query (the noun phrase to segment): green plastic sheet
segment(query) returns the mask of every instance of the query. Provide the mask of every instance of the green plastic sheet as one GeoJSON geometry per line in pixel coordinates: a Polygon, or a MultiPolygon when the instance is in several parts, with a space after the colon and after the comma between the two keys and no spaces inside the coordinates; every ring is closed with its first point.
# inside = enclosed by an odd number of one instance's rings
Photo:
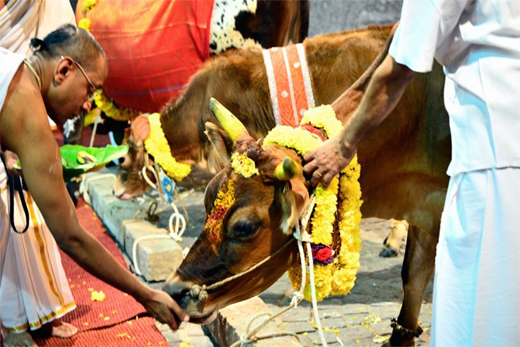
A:
{"type": "Polygon", "coordinates": [[[78,145],[65,145],[60,148],[62,159],[64,181],[69,181],[73,178],[82,174],[99,166],[103,166],[113,160],[115,160],[125,155],[129,149],[127,145],[115,146],[109,145],[105,147],[86,147],[78,145]],[[78,162],[77,158],[80,151],[84,151],[96,158],[97,162],[82,164],[78,162]]]}

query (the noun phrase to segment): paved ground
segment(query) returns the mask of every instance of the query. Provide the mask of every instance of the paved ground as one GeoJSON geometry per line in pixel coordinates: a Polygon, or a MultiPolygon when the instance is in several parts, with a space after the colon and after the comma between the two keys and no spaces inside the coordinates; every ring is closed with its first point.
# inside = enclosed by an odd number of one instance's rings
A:
{"type": "MultiPolygon", "coordinates": [[[[355,287],[349,295],[331,297],[318,304],[323,327],[328,330],[325,334],[328,344],[338,346],[378,346],[389,337],[391,330],[389,325],[391,317],[397,317],[403,295],[400,276],[401,267],[403,256],[389,259],[378,256],[382,243],[390,228],[390,221],[375,219],[367,219],[362,221],[362,240],[361,265],[355,287]]],[[[299,334],[301,343],[305,346],[320,345],[319,336],[313,326],[311,304],[306,302],[302,306],[285,316],[282,325],[299,334]]],[[[273,312],[277,312],[283,304],[287,304],[289,300],[284,294],[291,284],[285,275],[274,285],[260,296],[270,307],[273,312]]],[[[418,346],[429,346],[429,330],[431,322],[431,302],[432,284],[429,285],[420,317],[425,332],[417,342],[418,346]]]]}
{"type": "Polygon", "coordinates": [[[375,24],[381,25],[396,22],[399,18],[403,0],[310,0],[310,11],[309,34],[311,37],[322,33],[335,32],[353,28],[375,24]]]}

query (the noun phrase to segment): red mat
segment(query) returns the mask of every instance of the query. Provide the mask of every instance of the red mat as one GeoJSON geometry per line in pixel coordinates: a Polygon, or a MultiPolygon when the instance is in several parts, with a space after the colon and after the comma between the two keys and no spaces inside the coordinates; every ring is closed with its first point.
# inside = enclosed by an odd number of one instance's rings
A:
{"type": "MultiPolygon", "coordinates": [[[[144,308],[130,296],[108,285],[89,274],[75,263],[72,259],[62,252],[62,263],[69,279],[69,283],[76,303],[77,308],[62,318],[63,321],[68,322],[78,327],[79,333],[71,339],[47,338],[35,335],[35,341],[40,346],[167,346],[166,340],[155,325],[154,320],[150,317],[137,317],[145,312],[144,308]],[[91,290],[104,292],[107,298],[103,301],[91,301],[91,290]]],[[[117,246],[107,232],[102,223],[90,206],[86,205],[83,199],[79,199],[77,209],[78,217],[82,226],[102,243],[117,260],[126,267],[124,260],[117,246]]]]}

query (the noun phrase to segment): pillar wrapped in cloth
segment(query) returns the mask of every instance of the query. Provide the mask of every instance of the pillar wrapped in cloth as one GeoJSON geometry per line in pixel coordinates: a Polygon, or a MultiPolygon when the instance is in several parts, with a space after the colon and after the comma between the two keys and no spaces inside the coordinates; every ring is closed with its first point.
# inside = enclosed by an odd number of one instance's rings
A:
{"type": "Polygon", "coordinates": [[[76,10],[77,21],[87,17],[90,21],[90,30],[106,52],[109,62],[109,74],[103,88],[104,94],[115,100],[119,107],[132,109],[143,112],[157,112],[169,101],[178,96],[189,79],[209,56],[210,26],[214,0],[141,0],[137,1],[117,0],[98,0],[90,10],[86,11],[83,5],[85,1],[79,1],[76,10]]]}

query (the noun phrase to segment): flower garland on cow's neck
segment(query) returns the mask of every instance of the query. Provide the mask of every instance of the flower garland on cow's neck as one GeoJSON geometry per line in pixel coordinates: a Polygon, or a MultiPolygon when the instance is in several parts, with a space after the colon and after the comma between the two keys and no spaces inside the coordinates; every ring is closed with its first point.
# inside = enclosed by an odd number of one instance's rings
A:
{"type": "MultiPolygon", "coordinates": [[[[109,117],[119,121],[126,121],[131,120],[137,116],[138,112],[134,110],[128,108],[120,109],[115,105],[113,101],[100,92],[95,98],[95,102],[98,107],[109,117]]],[[[83,3],[83,10],[84,17],[78,23],[78,27],[82,28],[90,32],[91,20],[87,17],[87,13],[91,11],[97,4],[97,0],[85,0],[83,3]]]]}
{"type": "MultiPolygon", "coordinates": [[[[320,184],[315,189],[316,203],[311,220],[311,230],[313,258],[316,265],[314,271],[317,301],[322,300],[330,294],[337,295],[348,294],[354,285],[359,264],[359,254],[361,247],[361,242],[359,225],[361,218],[360,207],[362,203],[360,185],[358,181],[360,169],[356,156],[347,167],[340,173],[339,178],[335,177],[328,188],[324,189],[320,184]],[[338,228],[340,233],[341,246],[338,253],[334,251],[333,236],[336,213],[339,207],[339,214],[338,228]]],[[[304,129],[304,127],[296,128],[285,126],[276,126],[266,137],[263,143],[273,143],[296,150],[302,156],[306,153],[315,149],[322,144],[322,140],[316,135],[304,129]]],[[[322,106],[307,111],[301,121],[301,125],[310,124],[316,128],[323,129],[329,138],[338,134],[342,128],[341,122],[337,119],[331,106],[322,106]]],[[[298,263],[289,269],[288,274],[294,288],[298,289],[301,282],[301,271],[298,263]]],[[[311,300],[310,280],[307,280],[304,295],[307,300],[311,300]]]]}
{"type": "Polygon", "coordinates": [[[156,161],[171,179],[172,178],[177,181],[180,181],[186,177],[191,171],[191,165],[177,162],[171,154],[171,150],[168,142],[161,127],[160,114],[155,113],[148,116],[148,120],[150,127],[150,132],[147,138],[144,142],[146,150],[149,154],[153,156],[156,161]]]}

